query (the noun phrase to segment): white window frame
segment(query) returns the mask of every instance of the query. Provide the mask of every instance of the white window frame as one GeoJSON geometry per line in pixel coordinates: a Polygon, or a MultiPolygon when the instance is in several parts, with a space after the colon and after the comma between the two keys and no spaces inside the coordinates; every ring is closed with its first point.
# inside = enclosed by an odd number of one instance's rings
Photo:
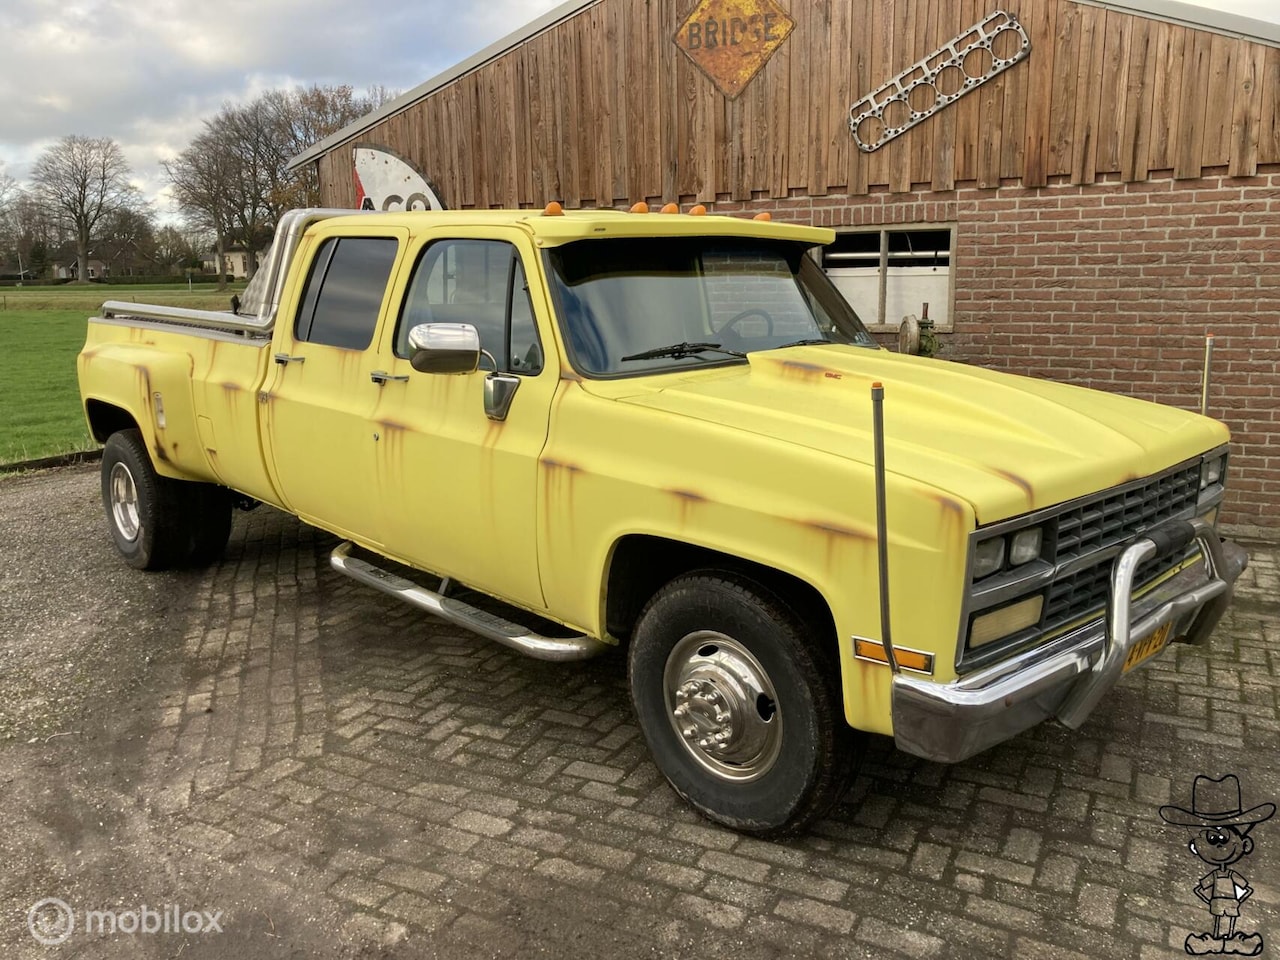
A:
{"type": "MultiPolygon", "coordinates": [[[[838,237],[853,234],[879,234],[879,289],[877,313],[875,317],[860,316],[863,322],[872,333],[896,333],[902,321],[900,317],[886,321],[884,314],[886,309],[890,259],[889,234],[949,230],[950,238],[948,257],[948,283],[947,300],[943,314],[946,318],[946,322],[938,322],[938,311],[931,311],[931,317],[938,332],[953,332],[956,295],[956,264],[958,224],[954,222],[933,222],[894,223],[853,227],[836,227],[838,237]]],[[[838,264],[827,263],[827,254],[825,250],[821,253],[821,265],[825,271],[838,264]]]]}

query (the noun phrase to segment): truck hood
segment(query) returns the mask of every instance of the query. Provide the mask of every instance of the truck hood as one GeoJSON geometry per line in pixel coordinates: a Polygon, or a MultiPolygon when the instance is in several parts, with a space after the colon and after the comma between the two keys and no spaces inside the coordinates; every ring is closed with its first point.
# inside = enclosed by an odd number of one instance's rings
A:
{"type": "Polygon", "coordinates": [[[970,503],[980,524],[994,522],[1062,502],[1158,472],[1227,442],[1228,432],[1221,424],[1193,413],[1132,398],[948,362],[836,344],[754,352],[745,364],[592,384],[587,388],[616,400],[756,434],[870,465],[873,461],[871,385],[883,383],[887,471],[931,485],[970,503]]]}

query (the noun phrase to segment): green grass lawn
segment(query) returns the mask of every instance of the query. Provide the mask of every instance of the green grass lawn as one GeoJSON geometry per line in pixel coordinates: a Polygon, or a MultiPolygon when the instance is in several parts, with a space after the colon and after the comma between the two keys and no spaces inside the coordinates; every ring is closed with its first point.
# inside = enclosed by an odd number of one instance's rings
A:
{"type": "Polygon", "coordinates": [[[0,470],[3,465],[96,448],[84,420],[77,385],[75,359],[86,338],[87,321],[106,299],[158,303],[202,309],[225,309],[230,293],[221,294],[212,289],[196,287],[192,294],[184,288],[101,286],[0,289],[0,470]]]}

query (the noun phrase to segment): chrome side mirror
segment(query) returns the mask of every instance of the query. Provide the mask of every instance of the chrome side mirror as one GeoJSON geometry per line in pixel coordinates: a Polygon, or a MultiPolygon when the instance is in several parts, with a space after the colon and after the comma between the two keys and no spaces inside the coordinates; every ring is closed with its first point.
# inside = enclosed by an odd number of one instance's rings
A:
{"type": "Polygon", "coordinates": [[[432,374],[467,374],[475,372],[479,367],[481,352],[480,337],[475,327],[469,324],[441,323],[427,323],[414,326],[409,333],[410,362],[417,372],[432,374]]]}

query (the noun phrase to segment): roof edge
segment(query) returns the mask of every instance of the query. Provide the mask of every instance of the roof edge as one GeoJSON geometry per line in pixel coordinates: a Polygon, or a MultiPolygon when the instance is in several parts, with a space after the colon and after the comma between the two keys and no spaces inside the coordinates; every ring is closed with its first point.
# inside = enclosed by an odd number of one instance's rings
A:
{"type": "Polygon", "coordinates": [[[384,105],[376,111],[361,118],[315,144],[288,162],[287,169],[292,170],[316,159],[333,148],[357,137],[371,128],[410,107],[435,92],[474,70],[492,61],[548,29],[555,26],[602,0],[568,0],[524,26],[384,105]]]}
{"type": "Polygon", "coordinates": [[[1195,29],[1205,30],[1274,47],[1280,47],[1280,24],[1259,20],[1243,15],[1178,0],[1071,0],[1078,4],[1102,7],[1125,13],[1164,21],[1195,29]]]}

